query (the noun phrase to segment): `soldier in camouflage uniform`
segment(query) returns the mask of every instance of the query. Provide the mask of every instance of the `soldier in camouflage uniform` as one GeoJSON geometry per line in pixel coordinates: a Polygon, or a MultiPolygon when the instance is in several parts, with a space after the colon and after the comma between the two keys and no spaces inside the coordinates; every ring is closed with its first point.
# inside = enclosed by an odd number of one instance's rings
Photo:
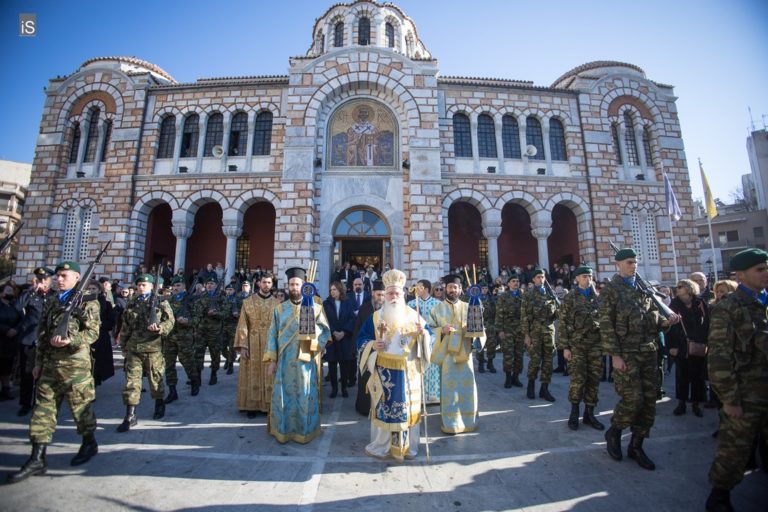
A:
{"type": "Polygon", "coordinates": [[[195,329],[197,341],[195,357],[198,369],[201,375],[204,367],[205,351],[207,347],[211,357],[209,385],[215,385],[217,381],[217,372],[219,368],[222,348],[224,300],[217,290],[217,284],[214,278],[208,278],[205,284],[206,290],[195,302],[195,315],[196,322],[195,329]]]}
{"type": "Polygon", "coordinates": [[[95,387],[91,369],[90,347],[98,338],[101,321],[99,303],[95,300],[86,301],[72,313],[68,327],[68,338],[64,339],[54,333],[63,313],[63,308],[80,278],[80,266],[75,262],[67,261],[59,264],[55,269],[58,286],[58,294],[47,298],[44,304],[39,326],[38,341],[33,376],[37,381],[36,402],[30,423],[31,455],[19,471],[9,475],[8,481],[12,483],[19,482],[31,476],[45,474],[47,470],[46,449],[51,442],[56,426],[59,407],[62,400],[66,398],[79,433],[84,438],[77,454],[71,461],[72,466],[83,464],[98,453],[98,446],[94,435],[97,425],[92,403],[95,398],[95,387]]]}
{"type": "Polygon", "coordinates": [[[235,333],[239,319],[240,310],[242,303],[236,295],[234,286],[231,283],[226,286],[222,312],[223,320],[223,353],[225,361],[224,367],[227,375],[231,375],[233,371],[236,354],[234,348],[234,343],[235,333]]]}
{"type": "Polygon", "coordinates": [[[544,286],[545,274],[543,269],[535,268],[533,278],[533,286],[530,291],[523,296],[521,311],[521,322],[525,345],[528,350],[530,357],[528,369],[528,378],[527,397],[535,400],[535,382],[541,366],[541,387],[539,393],[539,397],[551,402],[555,401],[548,388],[552,373],[552,359],[555,348],[555,331],[554,324],[557,308],[555,300],[547,292],[544,286]]]}
{"type": "Polygon", "coordinates": [[[706,511],[731,511],[730,492],[742,479],[757,434],[762,433],[763,441],[768,438],[768,292],[768,253],[758,249],[746,249],[730,258],[730,265],[740,283],[737,290],[723,299],[712,309],[708,345],[708,370],[710,382],[723,404],[717,450],[709,474],[709,479],[713,487],[706,504],[706,511]]]}
{"type": "Polygon", "coordinates": [[[155,401],[154,419],[163,418],[165,411],[163,378],[165,369],[165,363],[162,352],[162,338],[168,336],[174,326],[174,314],[168,302],[158,300],[156,308],[157,323],[150,323],[150,307],[155,278],[150,274],[141,274],[136,279],[137,295],[129,302],[123,314],[123,325],[120,336],[120,342],[125,351],[125,365],[126,383],[123,393],[123,401],[126,406],[126,415],[123,422],[117,428],[117,432],[125,432],[137,424],[135,409],[140,401],[143,374],[147,376],[152,397],[155,401]]]}
{"type": "Polygon", "coordinates": [[[678,322],[680,318],[673,313],[666,321],[650,297],[637,289],[636,276],[637,261],[635,250],[623,249],[616,253],[615,260],[619,271],[605,287],[601,293],[599,306],[600,332],[604,352],[612,356],[614,385],[620,400],[615,408],[610,427],[605,434],[608,454],[616,460],[622,460],[621,433],[624,428],[631,427],[632,435],[627,455],[638,463],[643,469],[653,470],[656,466],[643,450],[643,439],[648,437],[655,418],[656,399],[658,384],[656,339],[660,330],[678,322]]]}
{"type": "Polygon", "coordinates": [[[481,374],[485,372],[484,364],[487,360],[487,368],[490,373],[497,373],[493,363],[498,345],[498,339],[494,328],[496,309],[496,302],[493,296],[489,292],[488,284],[481,283],[481,294],[480,298],[483,306],[483,319],[486,335],[487,337],[485,347],[477,353],[478,365],[478,370],[481,374]]]}
{"type": "Polygon", "coordinates": [[[193,323],[192,310],[193,306],[191,297],[187,293],[183,276],[175,276],[172,281],[172,295],[167,301],[173,312],[175,321],[173,329],[163,340],[163,356],[165,363],[165,371],[166,383],[169,388],[169,393],[165,400],[166,405],[178,399],[177,385],[178,379],[175,361],[180,360],[192,387],[191,392],[192,396],[198,395],[200,386],[200,376],[195,360],[193,323]]]}
{"type": "Polygon", "coordinates": [[[495,329],[500,342],[503,355],[503,367],[506,377],[504,387],[509,389],[513,386],[522,387],[519,377],[523,370],[523,363],[524,337],[522,333],[521,314],[523,296],[518,275],[513,272],[508,279],[508,291],[498,296],[496,306],[495,329]]]}
{"type": "Polygon", "coordinates": [[[580,403],[583,399],[585,405],[583,423],[599,430],[604,430],[604,425],[593,415],[598,398],[598,388],[602,370],[602,350],[599,327],[598,306],[598,298],[592,283],[592,269],[587,266],[580,266],[575,271],[577,286],[566,295],[558,311],[559,323],[557,332],[558,348],[563,350],[565,359],[568,363],[569,373],[571,377],[568,398],[572,405],[568,426],[573,430],[578,430],[580,403]]]}

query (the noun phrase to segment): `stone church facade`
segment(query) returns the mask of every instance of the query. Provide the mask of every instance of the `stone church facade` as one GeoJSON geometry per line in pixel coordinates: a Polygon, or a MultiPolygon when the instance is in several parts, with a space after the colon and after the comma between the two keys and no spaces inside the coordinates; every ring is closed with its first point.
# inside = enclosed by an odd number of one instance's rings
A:
{"type": "MultiPolygon", "coordinates": [[[[92,58],[71,74],[48,83],[25,214],[27,223],[20,244],[18,274],[61,259],[91,260],[104,240],[114,241],[97,272],[128,280],[137,266],[169,259],[186,270],[221,261],[230,273],[239,267],[284,269],[318,259],[318,282],[325,291],[333,269],[345,261],[403,268],[412,278],[436,279],[455,264],[487,265],[494,276],[505,265],[590,262],[605,277],[614,270],[609,240],[640,249],[639,271],[652,279],[674,279],[669,219],[666,213],[662,170],[668,174],[684,213],[692,210],[690,183],[672,86],[652,81],[636,64],[602,61],[577,66],[548,86],[513,80],[440,76],[438,63],[419,36],[414,22],[395,5],[364,0],[331,6],[314,24],[310,48],[304,56],[290,57],[288,76],[225,77],[180,84],[159,66],[131,57],[92,58]]],[[[692,271],[696,260],[696,234],[693,224],[684,219],[675,225],[675,243],[681,272],[692,271]]]]}

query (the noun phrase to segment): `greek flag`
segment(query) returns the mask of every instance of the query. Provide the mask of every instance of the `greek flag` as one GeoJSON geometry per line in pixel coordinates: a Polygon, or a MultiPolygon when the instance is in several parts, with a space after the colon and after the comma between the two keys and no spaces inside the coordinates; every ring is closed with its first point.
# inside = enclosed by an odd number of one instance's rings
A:
{"type": "Polygon", "coordinates": [[[664,173],[665,194],[668,212],[668,214],[674,221],[678,221],[682,217],[682,213],[675,195],[670,183],[669,179],[666,173],[664,173]]]}

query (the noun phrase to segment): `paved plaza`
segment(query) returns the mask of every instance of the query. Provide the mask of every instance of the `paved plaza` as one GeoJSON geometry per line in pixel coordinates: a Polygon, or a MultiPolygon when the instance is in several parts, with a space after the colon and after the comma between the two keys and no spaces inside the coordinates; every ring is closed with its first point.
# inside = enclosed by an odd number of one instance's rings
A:
{"type": "MultiPolygon", "coordinates": [[[[99,419],[99,455],[82,467],[68,466],[80,443],[69,411],[64,405],[54,440],[48,451],[49,473],[12,486],[0,485],[0,508],[5,511],[116,510],[162,511],[345,510],[459,511],[506,510],[554,511],[565,510],[591,511],[702,510],[709,488],[706,477],[715,447],[716,413],[706,409],[704,418],[672,416],[673,403],[667,398],[658,403],[656,424],[645,447],[658,466],[655,472],[644,471],[628,458],[618,463],[608,458],[602,433],[582,427],[574,433],[565,426],[570,407],[566,399],[568,378],[555,373],[551,389],[558,402],[527,401],[524,388],[503,389],[503,374],[477,374],[480,410],[480,429],[474,433],[452,436],[440,433],[439,406],[429,406],[430,461],[427,465],[423,442],[417,459],[401,464],[377,460],[363,455],[369,436],[369,422],[354,411],[354,397],[328,399],[329,385],[324,389],[323,434],[309,445],[280,444],[267,434],[265,415],[249,420],[235,409],[236,374],[220,375],[218,386],[204,385],[199,396],[191,398],[188,387],[181,385],[180,400],[168,406],[164,420],[151,421],[153,402],[146,392],[138,409],[139,425],[126,434],[114,432],[124,413],[120,395],[124,379],[121,371],[97,389],[96,412],[99,419]]],[[[30,454],[27,439],[28,417],[18,419],[16,402],[1,402],[0,407],[0,471],[16,470],[30,454]]],[[[743,512],[764,511],[768,493],[768,476],[757,472],[747,475],[732,497],[735,508],[743,512]]],[[[616,399],[612,384],[601,384],[600,419],[607,424],[616,399]]],[[[666,389],[671,392],[674,380],[667,376],[666,389]]],[[[625,430],[624,448],[629,439],[625,430]]]]}

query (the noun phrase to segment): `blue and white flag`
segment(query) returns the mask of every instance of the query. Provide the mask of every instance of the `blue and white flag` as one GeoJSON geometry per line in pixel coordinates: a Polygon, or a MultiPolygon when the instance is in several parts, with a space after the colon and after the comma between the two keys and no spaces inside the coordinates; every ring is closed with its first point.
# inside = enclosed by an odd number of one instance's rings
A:
{"type": "Polygon", "coordinates": [[[669,179],[666,173],[664,173],[665,194],[667,206],[668,214],[672,220],[677,221],[682,217],[682,213],[675,195],[670,183],[669,179]]]}

